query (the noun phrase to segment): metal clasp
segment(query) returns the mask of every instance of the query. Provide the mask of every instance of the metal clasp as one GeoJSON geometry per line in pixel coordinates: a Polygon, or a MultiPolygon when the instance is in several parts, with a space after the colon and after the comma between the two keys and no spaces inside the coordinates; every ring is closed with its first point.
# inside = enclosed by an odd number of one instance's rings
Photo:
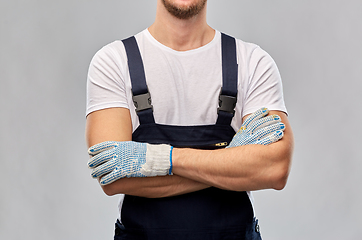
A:
{"type": "Polygon", "coordinates": [[[153,108],[150,94],[148,91],[147,93],[138,95],[132,97],[134,104],[136,108],[136,112],[137,112],[151,108],[153,111],[153,108]]]}
{"type": "Polygon", "coordinates": [[[236,97],[225,95],[221,95],[220,93],[219,98],[219,103],[218,114],[220,110],[221,111],[224,111],[229,113],[233,115],[235,114],[235,110],[234,109],[236,105],[237,99],[236,97]]]}

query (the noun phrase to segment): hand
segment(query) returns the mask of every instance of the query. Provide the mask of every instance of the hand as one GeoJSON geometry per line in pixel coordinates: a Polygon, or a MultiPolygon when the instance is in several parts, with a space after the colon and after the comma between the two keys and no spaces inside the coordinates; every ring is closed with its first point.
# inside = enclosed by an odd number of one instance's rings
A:
{"type": "Polygon", "coordinates": [[[172,168],[172,146],[164,144],[160,145],[155,145],[144,143],[140,143],[131,141],[123,142],[107,141],[95,145],[89,148],[88,152],[92,157],[88,163],[89,168],[93,169],[92,174],[91,174],[93,178],[97,178],[101,177],[100,184],[105,185],[109,184],[119,179],[126,177],[137,177],[160,176],[171,174],[172,168]]]}
{"type": "Polygon", "coordinates": [[[243,145],[256,144],[267,145],[275,142],[279,140],[283,137],[283,132],[285,128],[285,124],[281,123],[281,118],[277,115],[267,116],[270,111],[266,108],[261,108],[246,118],[239,131],[236,133],[231,142],[227,147],[227,148],[239,146],[243,145]]]}

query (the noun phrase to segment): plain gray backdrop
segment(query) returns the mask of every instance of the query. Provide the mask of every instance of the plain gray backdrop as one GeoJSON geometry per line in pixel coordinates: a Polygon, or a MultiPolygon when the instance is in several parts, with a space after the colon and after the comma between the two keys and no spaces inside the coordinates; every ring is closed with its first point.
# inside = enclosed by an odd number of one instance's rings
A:
{"type": "MultiPolygon", "coordinates": [[[[117,216],[118,197],[107,197],[91,177],[86,165],[88,159],[84,137],[85,118],[86,76],[91,58],[103,45],[132,35],[148,27],[154,21],[156,0],[105,0],[68,0],[60,1],[38,0],[1,0],[0,11],[0,167],[1,178],[0,193],[0,239],[75,240],[112,239],[114,222],[117,216]]],[[[362,231],[361,148],[362,32],[361,0],[305,0],[301,1],[281,0],[208,0],[208,22],[213,27],[248,42],[256,43],[272,55],[280,70],[283,80],[285,98],[295,136],[296,145],[292,168],[288,184],[283,191],[266,190],[254,192],[256,213],[259,218],[264,240],[302,240],[339,239],[350,240],[361,239],[362,231]]]]}

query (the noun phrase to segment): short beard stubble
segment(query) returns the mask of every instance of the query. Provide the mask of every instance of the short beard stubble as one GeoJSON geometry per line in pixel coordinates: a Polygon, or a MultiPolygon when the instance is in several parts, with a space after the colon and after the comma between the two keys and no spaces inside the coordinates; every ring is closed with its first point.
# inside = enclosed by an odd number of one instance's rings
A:
{"type": "Polygon", "coordinates": [[[201,0],[194,4],[186,7],[180,7],[176,6],[173,4],[168,0],[162,0],[163,3],[167,11],[172,15],[179,19],[183,19],[184,20],[189,19],[199,14],[203,8],[204,8],[207,1],[208,0],[201,0]]]}

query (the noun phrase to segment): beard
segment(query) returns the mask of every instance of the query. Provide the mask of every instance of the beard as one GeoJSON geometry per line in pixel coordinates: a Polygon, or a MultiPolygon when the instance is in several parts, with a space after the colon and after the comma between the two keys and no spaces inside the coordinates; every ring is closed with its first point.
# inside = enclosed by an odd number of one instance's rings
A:
{"type": "Polygon", "coordinates": [[[166,9],[170,14],[179,19],[185,19],[183,20],[189,19],[199,14],[204,7],[205,7],[207,0],[200,0],[193,4],[188,6],[182,7],[184,6],[177,6],[171,1],[173,0],[162,0],[163,3],[166,9]]]}

